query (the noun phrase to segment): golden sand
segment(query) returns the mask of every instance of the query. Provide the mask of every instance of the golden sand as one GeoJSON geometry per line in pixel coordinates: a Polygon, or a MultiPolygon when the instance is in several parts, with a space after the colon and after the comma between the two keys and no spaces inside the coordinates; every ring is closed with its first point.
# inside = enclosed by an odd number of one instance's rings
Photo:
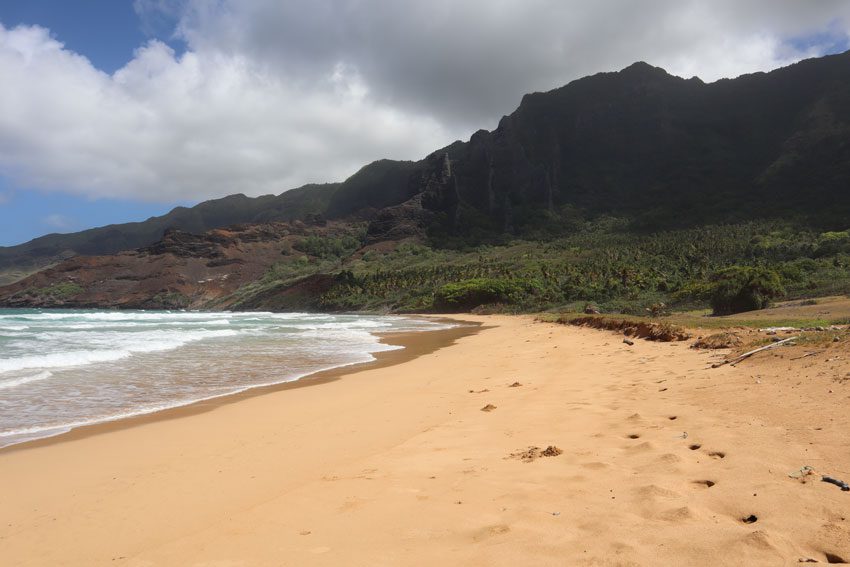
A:
{"type": "Polygon", "coordinates": [[[463,316],[484,326],[440,349],[453,335],[424,333],[410,339],[407,354],[302,387],[279,389],[127,423],[82,430],[67,436],[0,451],[0,565],[217,565],[796,565],[801,558],[826,562],[850,558],[850,494],[811,475],[798,480],[787,475],[806,464],[825,474],[850,478],[850,448],[846,431],[849,390],[829,377],[827,361],[821,373],[798,374],[800,364],[821,365],[814,357],[794,362],[773,355],[749,366],[709,368],[715,355],[689,349],[682,343],[661,344],[638,340],[630,347],[612,333],[535,322],[531,317],[463,316]]]}

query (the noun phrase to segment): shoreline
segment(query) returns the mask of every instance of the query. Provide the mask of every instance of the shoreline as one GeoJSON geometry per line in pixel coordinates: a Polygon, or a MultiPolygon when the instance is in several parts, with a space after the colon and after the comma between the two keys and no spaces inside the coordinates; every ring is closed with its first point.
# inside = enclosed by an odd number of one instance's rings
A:
{"type": "MultiPolygon", "coordinates": [[[[430,348],[404,362],[343,371],[345,378],[251,396],[174,419],[161,419],[0,454],[0,558],[15,566],[354,565],[760,565],[795,565],[804,558],[832,564],[850,558],[850,521],[846,514],[848,493],[820,480],[820,475],[850,480],[850,443],[846,435],[846,400],[850,398],[850,343],[840,342],[818,356],[799,357],[805,346],[774,350],[737,367],[710,368],[718,352],[689,349],[687,344],[636,340],[629,346],[617,333],[536,321],[530,316],[459,316],[480,326],[441,348],[430,348]],[[793,477],[804,466],[814,467],[816,475],[793,477]]],[[[428,332],[409,338],[439,341],[428,332]]]]}
{"type": "Polygon", "coordinates": [[[243,390],[160,410],[117,418],[80,426],[48,436],[23,441],[0,447],[0,454],[47,446],[155,422],[183,418],[214,410],[224,405],[271,393],[327,383],[368,370],[399,364],[450,345],[460,338],[478,332],[481,323],[438,315],[425,317],[436,322],[450,322],[458,325],[448,329],[408,332],[373,332],[381,344],[403,347],[399,349],[371,353],[375,360],[338,366],[330,369],[317,371],[296,379],[273,384],[249,387],[243,390]]]}

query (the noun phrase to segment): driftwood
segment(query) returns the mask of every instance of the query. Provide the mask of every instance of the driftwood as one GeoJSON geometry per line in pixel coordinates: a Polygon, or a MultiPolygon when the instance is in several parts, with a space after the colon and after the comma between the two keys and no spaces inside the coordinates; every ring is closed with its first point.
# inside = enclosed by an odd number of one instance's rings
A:
{"type": "Polygon", "coordinates": [[[827,476],[822,476],[821,481],[833,484],[841,488],[842,491],[850,491],[850,485],[844,481],[827,476]]]}
{"type": "Polygon", "coordinates": [[[813,351],[805,354],[801,356],[792,358],[789,360],[797,360],[811,356],[813,356],[819,354],[824,351],[813,351]]]}
{"type": "Polygon", "coordinates": [[[735,358],[711,365],[713,369],[727,364],[734,365],[759,352],[774,348],[799,338],[795,336],[753,350],[742,354],[735,358]]]}

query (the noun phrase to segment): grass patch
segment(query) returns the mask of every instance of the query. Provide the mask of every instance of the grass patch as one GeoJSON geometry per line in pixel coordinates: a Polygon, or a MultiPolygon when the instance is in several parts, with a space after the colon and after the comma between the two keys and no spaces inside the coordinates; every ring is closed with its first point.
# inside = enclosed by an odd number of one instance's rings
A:
{"type": "Polygon", "coordinates": [[[62,282],[49,286],[33,290],[32,293],[40,297],[46,297],[55,300],[66,300],[74,297],[84,292],[86,290],[80,285],[73,282],[62,282]]]}

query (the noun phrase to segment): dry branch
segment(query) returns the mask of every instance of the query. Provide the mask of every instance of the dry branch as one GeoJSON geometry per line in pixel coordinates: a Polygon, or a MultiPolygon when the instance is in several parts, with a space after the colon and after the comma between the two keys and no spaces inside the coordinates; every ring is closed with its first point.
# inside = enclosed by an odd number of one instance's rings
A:
{"type": "Polygon", "coordinates": [[[744,353],[733,359],[727,360],[720,363],[713,364],[711,368],[716,368],[727,364],[734,365],[757,353],[777,347],[799,338],[795,336],[785,339],[779,341],[744,353]]]}

